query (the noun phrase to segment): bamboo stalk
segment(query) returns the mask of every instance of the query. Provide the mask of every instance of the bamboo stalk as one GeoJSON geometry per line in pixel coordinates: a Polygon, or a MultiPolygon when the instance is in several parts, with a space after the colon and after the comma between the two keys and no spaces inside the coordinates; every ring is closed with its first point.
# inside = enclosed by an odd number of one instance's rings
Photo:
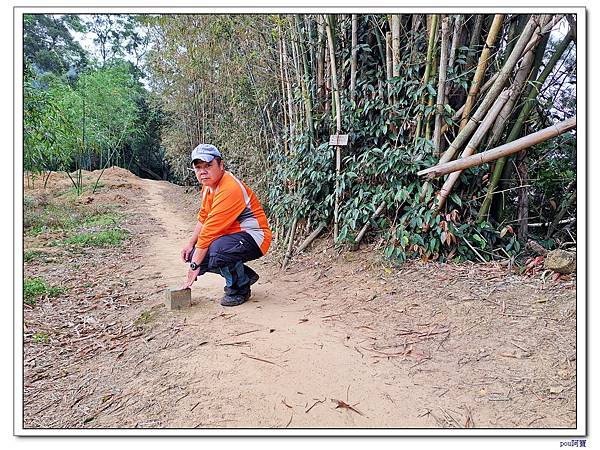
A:
{"type": "Polygon", "coordinates": [[[294,239],[295,232],[297,227],[298,217],[296,216],[293,221],[289,234],[287,242],[287,248],[286,253],[283,260],[282,269],[285,270],[290,259],[291,259],[294,239]]]}
{"type": "Polygon", "coordinates": [[[546,239],[549,239],[553,234],[556,228],[561,222],[561,220],[567,212],[569,207],[571,206],[576,199],[576,191],[574,191],[562,204],[560,209],[558,213],[550,225],[547,231],[546,239]]]}
{"type": "MultiPolygon", "coordinates": [[[[511,95],[511,90],[505,90],[498,98],[488,113],[462,153],[461,158],[467,157],[475,153],[486,134],[498,116],[501,110],[511,95]]],[[[437,212],[443,207],[447,198],[462,172],[461,170],[450,173],[442,187],[440,192],[437,197],[437,205],[435,209],[437,212]]]]}
{"type": "Polygon", "coordinates": [[[516,19],[512,16],[508,31],[507,41],[503,56],[503,62],[504,64],[508,57],[511,54],[517,39],[516,36],[521,34],[530,16],[526,14],[524,15],[518,15],[516,19]]]}
{"type": "Polygon", "coordinates": [[[576,115],[571,118],[511,142],[481,153],[457,160],[443,163],[437,165],[417,172],[418,176],[428,175],[428,178],[435,178],[455,171],[462,170],[489,162],[508,155],[512,154],[553,138],[576,127],[576,115]]]}
{"type": "Polygon", "coordinates": [[[400,75],[400,16],[395,13],[392,17],[391,25],[392,41],[392,69],[393,77],[396,77],[400,75]]]}
{"type": "Polygon", "coordinates": [[[332,88],[334,95],[334,99],[336,106],[336,132],[341,132],[341,120],[342,116],[341,111],[341,104],[339,92],[337,73],[337,68],[335,56],[334,41],[334,33],[332,27],[331,15],[327,15],[325,24],[328,40],[332,84],[332,88]]]}
{"type": "MultiPolygon", "coordinates": [[[[283,47],[282,42],[283,38],[281,35],[281,26],[279,29],[279,38],[277,43],[279,51],[279,77],[281,81],[281,98],[283,102],[282,107],[283,125],[286,130],[288,129],[289,116],[288,116],[286,96],[285,81],[285,77],[283,71],[283,47]]],[[[284,139],[284,151],[287,156],[288,153],[288,144],[287,139],[284,139]]],[[[206,142],[204,139],[202,142],[206,142]]]]}
{"type": "Polygon", "coordinates": [[[415,57],[417,40],[416,37],[419,26],[421,19],[419,14],[413,14],[412,17],[411,31],[410,40],[410,64],[413,64],[415,57]]]}
{"type": "MultiPolygon", "coordinates": [[[[425,139],[429,141],[432,137],[431,116],[435,108],[433,108],[434,104],[434,100],[433,95],[428,93],[428,97],[427,108],[430,112],[425,116],[425,139]]],[[[437,73],[437,59],[433,57],[430,79],[435,80],[437,73]]],[[[437,52],[437,41],[435,41],[433,53],[435,55],[437,52]]]]}
{"type": "Polygon", "coordinates": [[[529,205],[528,184],[527,186],[528,176],[527,155],[525,151],[520,151],[517,155],[517,168],[522,187],[518,191],[518,215],[517,220],[519,228],[518,229],[517,236],[520,241],[526,241],[528,236],[528,224],[529,216],[528,218],[529,205]]]}
{"type": "Polygon", "coordinates": [[[323,20],[323,18],[320,14],[318,17],[317,35],[318,33],[317,54],[317,96],[319,100],[319,103],[321,103],[324,97],[325,93],[324,72],[325,60],[325,47],[324,42],[325,26],[323,20]]]}
{"type": "MultiPolygon", "coordinates": [[[[456,50],[458,46],[458,42],[460,37],[460,33],[462,26],[462,15],[456,15],[453,33],[451,46],[449,55],[448,70],[452,69],[454,65],[456,53],[456,50]]],[[[449,93],[449,84],[446,88],[445,96],[447,97],[449,93]]]]}
{"type": "Polygon", "coordinates": [[[352,30],[351,39],[352,43],[351,60],[350,87],[350,96],[352,104],[355,102],[356,88],[357,66],[358,46],[358,14],[352,14],[352,30]]]}
{"type": "MultiPolygon", "coordinates": [[[[331,14],[326,17],[325,25],[327,33],[330,57],[330,63],[332,84],[336,109],[336,134],[341,133],[341,105],[338,85],[336,65],[334,43],[334,34],[332,28],[331,14]]],[[[336,145],[336,171],[335,194],[334,217],[334,242],[338,240],[339,229],[340,180],[341,172],[341,148],[336,145]]]]}
{"type": "MultiPolygon", "coordinates": [[[[527,97],[516,121],[507,139],[507,142],[514,141],[520,133],[523,126],[529,115],[536,103],[535,100],[547,78],[562,55],[569,45],[572,37],[572,33],[567,33],[544,68],[542,72],[537,78],[530,89],[527,97]]],[[[478,215],[477,220],[482,221],[487,215],[492,203],[494,193],[498,186],[507,160],[501,157],[496,163],[493,174],[488,187],[488,191],[480,209],[478,215]]]]}
{"type": "Polygon", "coordinates": [[[459,129],[462,130],[466,125],[481,84],[488,65],[492,47],[494,46],[503,22],[504,16],[503,14],[496,14],[486,40],[484,48],[480,56],[470,89],[468,94],[459,129]]]}
{"type": "MultiPolygon", "coordinates": [[[[497,78],[498,73],[496,73],[488,80],[486,82],[481,88],[479,93],[484,94],[491,87],[497,78]]],[[[465,105],[463,104],[454,114],[451,118],[452,121],[455,122],[462,116],[462,112],[464,111],[465,105]]],[[[441,133],[443,135],[448,131],[449,125],[445,123],[442,128],[441,133]]]]}
{"type": "Polygon", "coordinates": [[[447,57],[448,23],[448,17],[444,17],[442,21],[441,32],[441,39],[440,62],[439,76],[437,94],[436,98],[437,102],[436,107],[437,111],[435,120],[434,135],[433,141],[435,150],[437,157],[441,152],[441,134],[442,122],[444,111],[444,105],[446,101],[445,97],[446,85],[447,57]]]}
{"type": "Polygon", "coordinates": [[[392,88],[390,83],[390,79],[393,78],[393,68],[392,45],[392,33],[387,31],[386,36],[386,76],[388,83],[387,82],[388,94],[388,101],[391,105],[393,101],[392,98],[392,88]]]}
{"type": "Polygon", "coordinates": [[[287,95],[287,103],[289,123],[289,139],[291,145],[291,140],[294,134],[295,124],[296,119],[295,118],[293,107],[293,101],[290,78],[288,68],[289,63],[286,43],[284,38],[282,36],[282,48],[283,68],[285,79],[285,83],[287,95]]]}
{"type": "MultiPolygon", "coordinates": [[[[514,81],[512,85],[513,92],[510,98],[500,113],[498,119],[494,125],[491,135],[492,145],[499,139],[503,130],[508,122],[513,111],[514,106],[519,98],[527,80],[527,79],[531,74],[537,54],[540,62],[546,45],[549,34],[547,34],[545,39],[541,46],[539,52],[535,52],[533,47],[526,53],[523,58],[520,66],[516,73],[514,81]]],[[[534,71],[535,73],[539,67],[539,63],[534,71]]]]}
{"type": "Polygon", "coordinates": [[[297,253],[299,253],[305,250],[319,235],[325,228],[327,223],[321,222],[318,226],[301,244],[298,248],[296,252],[297,253]]]}
{"type": "Polygon", "coordinates": [[[314,134],[314,124],[312,112],[313,107],[308,79],[310,79],[310,73],[306,51],[304,44],[305,39],[302,31],[300,15],[296,15],[296,24],[299,46],[299,50],[301,54],[303,73],[301,78],[302,84],[302,91],[305,108],[306,120],[309,136],[309,142],[312,146],[312,141],[314,134]]]}
{"type": "MultiPolygon", "coordinates": [[[[433,55],[433,50],[435,43],[435,38],[437,29],[438,15],[434,14],[431,19],[431,25],[428,46],[427,54],[426,65],[423,82],[423,86],[427,86],[429,79],[431,71],[433,55]]],[[[423,117],[423,112],[418,113],[415,135],[415,140],[420,137],[422,125],[423,117]]],[[[423,104],[425,94],[422,92],[420,104],[423,104]]]]}
{"type": "MultiPolygon", "coordinates": [[[[475,15],[475,16],[473,29],[469,43],[469,49],[474,49],[478,45],[480,37],[482,27],[483,23],[484,15],[480,14],[475,15]]],[[[474,56],[467,55],[467,59],[466,64],[467,70],[469,70],[474,62],[473,60],[474,56]]]]}
{"type": "Polygon", "coordinates": [[[315,81],[316,77],[317,70],[315,37],[316,27],[316,23],[310,15],[304,15],[304,27],[308,34],[308,49],[307,51],[312,82],[310,84],[310,94],[314,104],[318,104],[317,98],[316,85],[315,81]]]}
{"type": "Polygon", "coordinates": [[[475,112],[469,120],[467,124],[458,134],[440,159],[440,163],[444,163],[451,160],[457,151],[469,137],[477,127],[479,123],[492,105],[503,88],[515,65],[520,58],[523,50],[529,41],[534,32],[539,26],[538,22],[535,17],[532,17],[526,26],[510,56],[507,60],[490,89],[475,112]]]}
{"type": "Polygon", "coordinates": [[[354,250],[358,249],[359,246],[370,225],[370,221],[376,219],[382,213],[386,206],[386,202],[384,200],[378,207],[367,223],[364,224],[364,225],[358,234],[355,239],[355,243],[353,247],[354,250]]]}

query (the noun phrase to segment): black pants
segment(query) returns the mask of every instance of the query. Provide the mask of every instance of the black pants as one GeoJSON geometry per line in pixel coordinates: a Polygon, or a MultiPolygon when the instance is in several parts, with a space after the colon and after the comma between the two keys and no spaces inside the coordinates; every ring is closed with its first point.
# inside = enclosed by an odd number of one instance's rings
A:
{"type": "MultiPolygon", "coordinates": [[[[263,256],[260,249],[252,237],[246,232],[239,232],[233,234],[221,236],[212,242],[209,247],[208,252],[201,264],[199,275],[209,272],[219,274],[224,277],[226,282],[224,290],[227,295],[247,295],[250,290],[250,280],[258,275],[250,268],[243,263],[263,256]]],[[[195,247],[189,255],[189,262],[195,249],[195,247]]]]}

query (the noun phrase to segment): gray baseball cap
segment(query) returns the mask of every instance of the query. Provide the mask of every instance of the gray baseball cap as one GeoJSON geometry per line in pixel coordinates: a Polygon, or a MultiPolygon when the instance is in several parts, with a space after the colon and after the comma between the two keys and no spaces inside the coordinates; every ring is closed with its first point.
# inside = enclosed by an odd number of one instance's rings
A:
{"type": "Polygon", "coordinates": [[[214,146],[210,144],[200,144],[194,148],[191,154],[191,158],[192,164],[195,160],[199,159],[205,162],[210,162],[216,157],[221,158],[221,154],[219,150],[214,146]]]}

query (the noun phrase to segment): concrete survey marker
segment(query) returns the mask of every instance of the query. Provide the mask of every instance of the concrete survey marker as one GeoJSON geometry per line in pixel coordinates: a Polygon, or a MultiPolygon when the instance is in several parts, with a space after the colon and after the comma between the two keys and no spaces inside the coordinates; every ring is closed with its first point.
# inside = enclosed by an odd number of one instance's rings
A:
{"type": "Polygon", "coordinates": [[[168,310],[177,310],[181,309],[185,307],[191,307],[191,288],[182,289],[175,287],[170,287],[165,292],[165,304],[168,310]]]}

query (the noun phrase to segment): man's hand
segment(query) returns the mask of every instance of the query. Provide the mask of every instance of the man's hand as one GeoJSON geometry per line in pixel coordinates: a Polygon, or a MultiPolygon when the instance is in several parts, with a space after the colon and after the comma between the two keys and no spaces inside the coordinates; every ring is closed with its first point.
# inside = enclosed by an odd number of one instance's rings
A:
{"type": "Polygon", "coordinates": [[[188,242],[188,245],[181,250],[181,257],[183,262],[190,262],[191,257],[190,255],[194,247],[194,243],[189,244],[188,242]]]}
{"type": "MultiPolygon", "coordinates": [[[[193,270],[190,268],[187,274],[187,278],[182,287],[184,289],[191,287],[199,273],[201,269],[200,265],[206,256],[208,252],[208,248],[195,248],[190,258],[192,263],[198,265],[197,269],[193,270]]],[[[182,250],[182,256],[187,248],[187,247],[182,250]]]]}
{"type": "Polygon", "coordinates": [[[183,285],[181,288],[182,289],[190,288],[195,281],[200,271],[200,268],[199,268],[195,270],[189,269],[187,274],[187,278],[183,285]]]}

